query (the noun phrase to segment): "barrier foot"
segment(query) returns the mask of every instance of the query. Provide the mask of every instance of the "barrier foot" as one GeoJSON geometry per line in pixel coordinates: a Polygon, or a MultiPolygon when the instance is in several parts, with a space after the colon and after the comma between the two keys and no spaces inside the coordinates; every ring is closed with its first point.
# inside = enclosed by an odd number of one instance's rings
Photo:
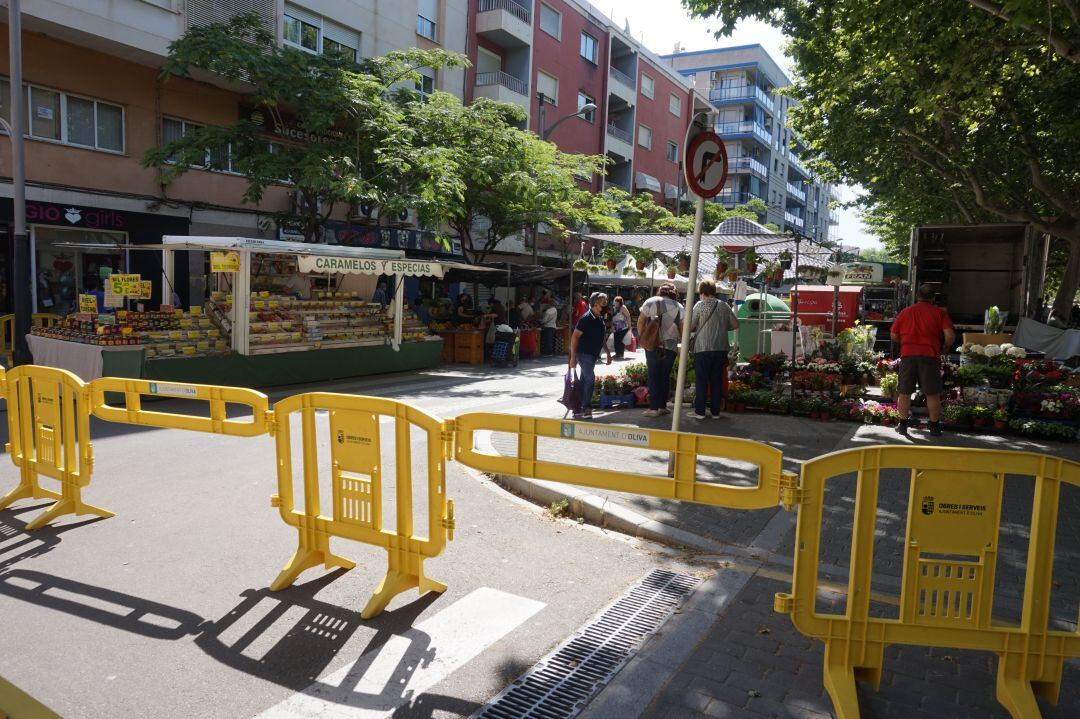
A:
{"type": "Polygon", "coordinates": [[[996,695],[999,702],[1009,713],[1013,719],[1041,719],[1042,715],[1035,696],[1031,682],[1018,677],[1006,677],[1005,673],[1008,663],[1003,658],[999,658],[996,687],[996,695]]]}
{"type": "Polygon", "coordinates": [[[328,551],[308,549],[302,547],[297,549],[293,556],[269,587],[270,591],[279,591],[292,585],[302,572],[322,564],[327,569],[338,567],[349,570],[355,567],[355,562],[333,554],[328,551]]]}
{"type": "Polygon", "coordinates": [[[824,672],[824,685],[832,701],[837,719],[860,719],[854,668],[850,666],[830,663],[828,644],[826,646],[824,672]]]}
{"type": "Polygon", "coordinates": [[[70,514],[78,516],[92,514],[104,518],[116,516],[113,512],[72,499],[61,499],[25,526],[25,530],[32,531],[40,528],[60,516],[70,514]]]}
{"type": "Polygon", "coordinates": [[[421,569],[418,575],[409,574],[393,570],[389,570],[361,613],[361,619],[370,619],[380,614],[394,597],[412,588],[418,588],[421,595],[429,591],[441,593],[446,591],[447,585],[426,577],[421,569]]]}
{"type": "Polygon", "coordinates": [[[18,486],[10,491],[0,499],[0,510],[6,509],[14,503],[22,499],[60,499],[62,495],[60,493],[45,489],[30,483],[23,482],[18,486]]]}

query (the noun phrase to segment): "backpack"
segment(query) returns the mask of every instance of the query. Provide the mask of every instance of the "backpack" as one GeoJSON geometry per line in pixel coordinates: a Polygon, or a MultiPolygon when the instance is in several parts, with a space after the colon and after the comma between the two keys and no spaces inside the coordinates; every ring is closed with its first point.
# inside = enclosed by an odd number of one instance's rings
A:
{"type": "Polygon", "coordinates": [[[651,351],[658,349],[662,346],[661,337],[661,324],[662,320],[660,315],[655,317],[647,318],[645,326],[639,335],[638,342],[643,349],[651,351]]]}

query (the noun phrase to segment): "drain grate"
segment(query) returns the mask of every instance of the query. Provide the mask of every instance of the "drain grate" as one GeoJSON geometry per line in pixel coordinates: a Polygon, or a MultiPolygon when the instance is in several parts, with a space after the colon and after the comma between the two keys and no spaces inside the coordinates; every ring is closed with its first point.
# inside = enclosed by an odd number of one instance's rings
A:
{"type": "Polygon", "coordinates": [[[633,655],[645,640],[662,626],[701,580],[692,576],[654,569],[599,615],[473,715],[472,719],[569,719],[577,715],[606,682],[610,680],[633,655]]]}

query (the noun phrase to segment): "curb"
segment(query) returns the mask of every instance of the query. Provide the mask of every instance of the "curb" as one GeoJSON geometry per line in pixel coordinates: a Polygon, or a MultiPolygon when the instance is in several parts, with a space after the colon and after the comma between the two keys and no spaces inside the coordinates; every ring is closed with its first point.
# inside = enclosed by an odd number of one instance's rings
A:
{"type": "MultiPolygon", "coordinates": [[[[545,506],[566,499],[573,514],[595,525],[608,528],[627,535],[665,544],[684,547],[712,554],[730,554],[731,547],[724,544],[660,522],[587,491],[542,480],[533,480],[511,475],[494,474],[493,479],[497,484],[538,504],[545,506]]],[[[498,454],[491,442],[491,432],[483,432],[476,436],[477,449],[486,453],[498,454]]]]}

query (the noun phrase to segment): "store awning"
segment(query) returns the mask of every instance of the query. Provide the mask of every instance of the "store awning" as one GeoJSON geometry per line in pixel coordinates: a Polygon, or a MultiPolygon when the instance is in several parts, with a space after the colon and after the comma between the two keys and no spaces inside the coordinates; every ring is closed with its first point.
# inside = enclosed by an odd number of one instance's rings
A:
{"type": "Polygon", "coordinates": [[[680,186],[666,183],[664,187],[664,192],[665,198],[669,200],[682,199],[685,197],[685,192],[682,192],[680,186]]]}
{"type": "Polygon", "coordinates": [[[364,247],[352,247],[238,237],[227,237],[179,236],[165,235],[160,249],[215,251],[234,250],[247,250],[252,252],[328,256],[373,259],[405,259],[404,251],[364,247]]]}
{"type": "Polygon", "coordinates": [[[643,189],[658,193],[662,191],[661,185],[658,179],[641,171],[635,173],[635,189],[643,189]]]}

